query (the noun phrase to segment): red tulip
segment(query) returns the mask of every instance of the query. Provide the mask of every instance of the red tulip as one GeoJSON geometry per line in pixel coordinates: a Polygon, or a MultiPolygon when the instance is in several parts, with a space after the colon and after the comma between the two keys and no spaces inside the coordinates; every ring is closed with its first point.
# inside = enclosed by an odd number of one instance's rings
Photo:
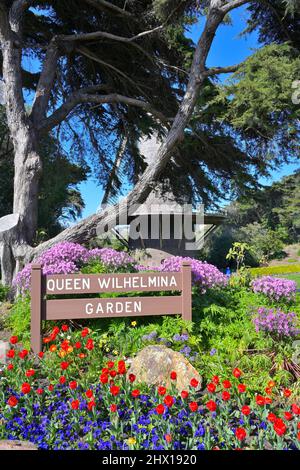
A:
{"type": "Polygon", "coordinates": [[[207,385],[207,389],[210,393],[214,393],[216,390],[216,385],[214,383],[210,383],[207,385]]]}
{"type": "Polygon", "coordinates": [[[194,378],[192,378],[190,382],[190,385],[194,388],[198,387],[199,383],[199,381],[194,378]]]}
{"type": "Polygon", "coordinates": [[[231,388],[231,382],[228,380],[224,380],[223,383],[223,387],[227,389],[231,388]]]}
{"type": "Polygon", "coordinates": [[[245,405],[241,408],[241,410],[242,414],[246,416],[248,416],[251,412],[251,410],[249,406],[245,405]]]}
{"type": "Polygon", "coordinates": [[[285,434],[287,429],[287,428],[283,421],[279,418],[278,418],[274,421],[273,425],[274,431],[275,431],[277,435],[281,436],[285,434]]]}
{"type": "Polygon", "coordinates": [[[175,402],[174,398],[170,395],[168,395],[164,398],[164,402],[167,407],[171,407],[174,403],[175,402]]]}
{"type": "Polygon", "coordinates": [[[117,396],[118,395],[120,391],[120,387],[116,386],[111,386],[110,388],[110,392],[113,396],[117,396]]]}
{"type": "Polygon", "coordinates": [[[206,405],[207,409],[212,412],[216,411],[217,407],[216,403],[212,400],[211,400],[207,402],[206,405]]]}
{"type": "Polygon", "coordinates": [[[244,428],[237,428],[235,432],[235,434],[236,438],[240,441],[244,440],[246,438],[247,434],[244,428]]]}
{"type": "Polygon", "coordinates": [[[16,336],[12,336],[9,341],[12,345],[17,344],[18,342],[18,337],[16,336]]]}
{"type": "Polygon", "coordinates": [[[30,392],[31,388],[30,384],[26,382],[22,384],[21,389],[22,393],[24,394],[28,394],[30,392]]]}
{"type": "Polygon", "coordinates": [[[224,401],[228,401],[231,397],[230,393],[226,391],[222,392],[222,398],[224,401]]]}
{"type": "Polygon", "coordinates": [[[15,407],[18,403],[18,399],[14,396],[10,396],[7,402],[7,404],[11,407],[15,407]]]}
{"type": "Polygon", "coordinates": [[[191,402],[190,404],[189,402],[189,407],[192,412],[196,412],[198,409],[198,404],[195,402],[191,402]]]}
{"type": "Polygon", "coordinates": [[[158,389],[158,394],[162,396],[165,395],[167,390],[166,387],[162,386],[159,386],[158,389]]]}
{"type": "Polygon", "coordinates": [[[239,378],[242,374],[241,370],[237,368],[236,367],[233,371],[233,375],[235,378],[239,378]]]}
{"type": "Polygon", "coordinates": [[[157,404],[156,411],[157,413],[162,415],[163,413],[164,415],[165,410],[164,405],[160,404],[158,406],[157,404]]]}
{"type": "Polygon", "coordinates": [[[76,389],[77,387],[77,382],[75,381],[71,381],[69,384],[69,388],[72,390],[76,389]]]}
{"type": "Polygon", "coordinates": [[[73,410],[77,410],[79,407],[79,400],[74,400],[71,402],[71,406],[73,410]]]}

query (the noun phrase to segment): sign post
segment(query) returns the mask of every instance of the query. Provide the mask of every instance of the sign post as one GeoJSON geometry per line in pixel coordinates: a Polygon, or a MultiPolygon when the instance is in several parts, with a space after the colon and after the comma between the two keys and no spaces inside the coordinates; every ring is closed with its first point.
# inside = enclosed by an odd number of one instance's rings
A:
{"type": "Polygon", "coordinates": [[[40,352],[42,347],[41,332],[41,326],[42,320],[59,320],[97,318],[107,318],[181,314],[184,320],[192,321],[191,272],[191,267],[189,263],[183,262],[181,272],[153,272],[110,274],[74,274],[64,275],[60,274],[43,276],[41,265],[32,265],[31,306],[31,347],[34,353],[40,352]],[[127,297],[103,298],[80,298],[46,299],[48,295],[97,294],[104,292],[117,292],[121,293],[132,292],[150,292],[165,291],[181,292],[181,295],[161,296],[127,297]]]}
{"type": "Polygon", "coordinates": [[[34,352],[37,353],[41,351],[42,344],[41,339],[41,332],[42,310],[42,270],[41,265],[36,264],[32,266],[31,281],[31,347],[34,352]]]}

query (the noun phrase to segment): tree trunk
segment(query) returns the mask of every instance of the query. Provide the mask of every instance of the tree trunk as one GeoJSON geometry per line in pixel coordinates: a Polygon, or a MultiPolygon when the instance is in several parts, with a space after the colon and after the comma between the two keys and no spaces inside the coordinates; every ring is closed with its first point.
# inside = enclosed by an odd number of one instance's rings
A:
{"type": "MultiPolygon", "coordinates": [[[[24,126],[23,128],[17,130],[13,138],[15,155],[14,173],[14,190],[13,213],[18,222],[9,231],[5,231],[5,238],[0,242],[2,283],[5,285],[11,285],[13,277],[23,266],[26,253],[29,247],[32,243],[36,234],[37,227],[38,207],[38,186],[41,167],[41,160],[35,148],[36,144],[36,139],[34,133],[24,126]]],[[[8,217],[3,217],[0,221],[0,232],[5,229],[5,223],[1,222],[8,217]]]]}
{"type": "Polygon", "coordinates": [[[0,231],[3,235],[0,240],[1,250],[1,265],[2,279],[5,284],[9,284],[15,272],[20,268],[28,246],[32,243],[37,229],[38,199],[38,185],[41,168],[41,159],[37,152],[38,144],[37,133],[31,120],[26,111],[23,94],[21,65],[22,55],[22,38],[17,8],[9,15],[5,5],[0,4],[0,35],[2,58],[2,70],[4,81],[4,96],[8,126],[15,154],[14,165],[14,189],[13,214],[18,222],[7,230],[6,222],[3,217],[0,222],[0,231]]]}
{"type": "Polygon", "coordinates": [[[19,230],[19,241],[23,243],[31,244],[35,237],[37,228],[38,208],[38,186],[41,169],[41,159],[36,149],[37,145],[34,132],[29,129],[24,128],[17,131],[18,137],[14,144],[15,154],[14,195],[13,212],[19,215],[20,219],[19,230]]]}

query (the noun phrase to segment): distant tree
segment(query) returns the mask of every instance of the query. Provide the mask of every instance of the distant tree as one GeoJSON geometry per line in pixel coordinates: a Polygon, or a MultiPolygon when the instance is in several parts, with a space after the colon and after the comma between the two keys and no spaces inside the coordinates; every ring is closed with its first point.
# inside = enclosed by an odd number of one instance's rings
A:
{"type": "Polygon", "coordinates": [[[251,193],[235,201],[228,206],[228,218],[225,224],[218,229],[209,240],[204,254],[207,259],[221,267],[226,267],[225,255],[233,243],[244,241],[255,248],[247,260],[248,265],[256,265],[279,255],[285,244],[300,242],[300,169],[293,174],[285,177],[269,186],[251,193]]]}

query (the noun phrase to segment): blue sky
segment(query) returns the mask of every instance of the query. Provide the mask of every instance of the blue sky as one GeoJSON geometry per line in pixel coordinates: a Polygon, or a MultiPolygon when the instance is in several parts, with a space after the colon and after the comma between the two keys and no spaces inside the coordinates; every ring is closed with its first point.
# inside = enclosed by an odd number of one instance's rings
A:
{"type": "MultiPolygon", "coordinates": [[[[207,63],[208,66],[226,66],[236,64],[242,61],[252,53],[254,49],[258,48],[257,35],[255,32],[250,35],[240,37],[240,33],[245,29],[247,16],[246,9],[243,7],[234,11],[231,16],[232,20],[232,25],[226,26],[224,25],[220,27],[215,38],[207,63]]],[[[82,193],[86,206],[83,212],[83,218],[95,212],[97,209],[103,193],[101,188],[93,176],[87,181],[81,184],[79,188],[82,193]]],[[[265,178],[260,181],[264,184],[270,184],[272,181],[280,179],[282,176],[290,174],[300,165],[286,165],[273,171],[271,177],[267,179],[265,178]]],[[[201,33],[202,22],[192,26],[188,34],[196,43],[201,33]]],[[[32,68],[37,65],[31,62],[28,68],[32,68]]],[[[226,79],[224,75],[219,78],[226,79]]]]}

